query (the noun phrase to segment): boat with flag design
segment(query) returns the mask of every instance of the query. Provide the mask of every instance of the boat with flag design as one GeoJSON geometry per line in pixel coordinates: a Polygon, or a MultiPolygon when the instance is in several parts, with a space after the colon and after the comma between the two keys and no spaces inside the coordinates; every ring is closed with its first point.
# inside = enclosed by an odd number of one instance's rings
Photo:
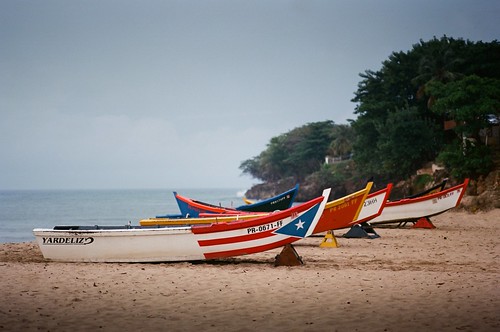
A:
{"type": "Polygon", "coordinates": [[[34,229],[33,233],[45,259],[56,261],[85,262],[148,262],[187,261],[213,259],[257,253],[281,247],[311,235],[319,220],[329,196],[330,190],[325,188],[323,195],[298,206],[256,218],[225,223],[216,223],[205,225],[175,226],[158,226],[154,227],[140,226],[56,226],[52,229],[34,229]]]}

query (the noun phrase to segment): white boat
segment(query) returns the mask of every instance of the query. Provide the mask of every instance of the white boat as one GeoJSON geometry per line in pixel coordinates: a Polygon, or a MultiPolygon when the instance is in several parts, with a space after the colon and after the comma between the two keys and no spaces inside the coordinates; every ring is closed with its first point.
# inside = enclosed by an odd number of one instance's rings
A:
{"type": "Polygon", "coordinates": [[[45,259],[56,261],[85,262],[154,262],[202,260],[250,254],[281,247],[311,235],[323,212],[331,189],[326,189],[321,196],[303,204],[258,218],[224,223],[217,223],[206,225],[176,226],[159,226],[155,227],[137,226],[57,226],[52,229],[34,229],[33,233],[45,259]]]}
{"type": "Polygon", "coordinates": [[[445,212],[459,205],[464,194],[469,181],[469,179],[466,179],[462,184],[431,194],[414,198],[410,198],[387,202],[380,215],[373,219],[369,220],[369,224],[376,224],[393,223],[407,221],[415,221],[421,218],[428,218],[445,212]]]}
{"type": "Polygon", "coordinates": [[[382,214],[388,201],[389,196],[392,189],[392,184],[388,184],[386,188],[370,194],[367,196],[356,219],[349,223],[348,227],[358,224],[369,222],[382,214]]]}

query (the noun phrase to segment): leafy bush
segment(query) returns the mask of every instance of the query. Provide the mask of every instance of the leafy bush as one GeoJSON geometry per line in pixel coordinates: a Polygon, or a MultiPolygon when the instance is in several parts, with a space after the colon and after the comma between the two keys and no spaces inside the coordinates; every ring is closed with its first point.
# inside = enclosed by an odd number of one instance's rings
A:
{"type": "Polygon", "coordinates": [[[479,144],[477,144],[467,139],[460,143],[455,142],[455,143],[447,145],[443,151],[438,156],[437,160],[443,163],[453,177],[462,179],[468,177],[475,178],[482,174],[486,174],[492,170],[494,166],[492,158],[491,147],[479,144]]]}

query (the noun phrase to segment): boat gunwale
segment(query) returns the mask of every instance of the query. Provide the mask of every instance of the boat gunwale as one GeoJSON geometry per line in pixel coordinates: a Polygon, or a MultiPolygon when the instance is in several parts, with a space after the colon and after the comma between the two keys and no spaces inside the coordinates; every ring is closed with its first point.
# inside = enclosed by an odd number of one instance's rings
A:
{"type": "Polygon", "coordinates": [[[420,202],[430,200],[446,194],[456,190],[463,189],[457,201],[457,205],[459,204],[464,194],[465,194],[465,190],[469,182],[468,177],[464,182],[460,184],[438,192],[427,195],[414,198],[405,198],[395,201],[389,201],[386,203],[386,207],[401,205],[403,205],[420,202]]]}

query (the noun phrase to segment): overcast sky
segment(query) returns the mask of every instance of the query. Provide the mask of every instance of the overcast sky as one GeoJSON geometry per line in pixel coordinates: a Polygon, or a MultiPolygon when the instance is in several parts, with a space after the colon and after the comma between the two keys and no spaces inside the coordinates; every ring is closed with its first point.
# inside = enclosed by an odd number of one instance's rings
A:
{"type": "Polygon", "coordinates": [[[341,124],[355,118],[352,98],[363,71],[377,70],[393,51],[409,51],[419,41],[444,36],[489,42],[499,38],[500,0],[434,0],[406,1],[400,0],[250,1],[128,0],[44,1],[0,0],[0,189],[155,188],[230,188],[247,189],[259,181],[241,174],[240,163],[257,155],[265,149],[270,139],[307,123],[328,120],[341,124]]]}

